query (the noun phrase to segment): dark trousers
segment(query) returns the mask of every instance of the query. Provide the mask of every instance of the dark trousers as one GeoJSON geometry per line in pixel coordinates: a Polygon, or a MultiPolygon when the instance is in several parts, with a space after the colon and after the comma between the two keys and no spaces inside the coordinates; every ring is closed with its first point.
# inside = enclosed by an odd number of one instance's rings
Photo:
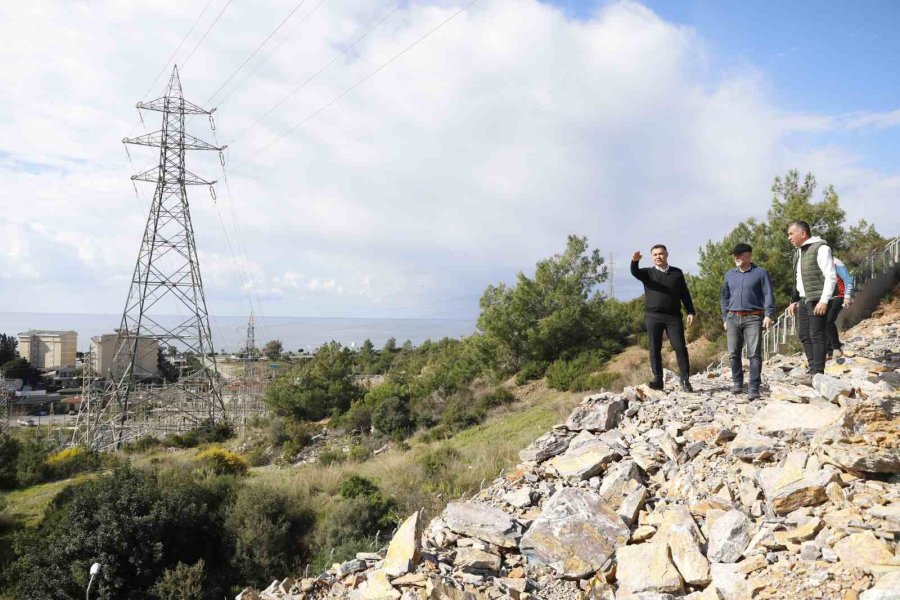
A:
{"type": "Polygon", "coordinates": [[[663,378],[663,371],[661,355],[662,343],[662,337],[664,330],[669,339],[677,358],[681,378],[688,378],[690,374],[689,358],[684,333],[684,326],[681,316],[662,313],[646,312],[645,321],[648,337],[651,370],[655,381],[661,382],[663,378]]]}
{"type": "Polygon", "coordinates": [[[762,351],[762,327],[763,315],[750,315],[740,316],[729,312],[726,317],[727,329],[727,347],[729,355],[733,381],[734,385],[742,385],[744,378],[742,359],[742,349],[746,343],[749,360],[749,387],[751,391],[759,392],[761,381],[762,351]]]}
{"type": "Polygon", "coordinates": [[[842,348],[836,324],[836,320],[843,307],[844,297],[838,297],[830,299],[826,315],[825,336],[826,356],[832,354],[834,350],[841,350],[842,348]]]}
{"type": "Polygon", "coordinates": [[[801,299],[798,304],[797,315],[798,334],[808,361],[810,373],[824,373],[825,357],[825,333],[826,315],[818,316],[814,314],[814,309],[817,303],[816,301],[808,302],[801,299]]]}

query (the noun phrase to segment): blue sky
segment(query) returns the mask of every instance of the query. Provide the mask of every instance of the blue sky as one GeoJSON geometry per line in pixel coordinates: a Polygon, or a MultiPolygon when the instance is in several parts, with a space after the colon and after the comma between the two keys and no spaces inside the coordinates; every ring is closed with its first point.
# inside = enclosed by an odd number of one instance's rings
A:
{"type": "MultiPolygon", "coordinates": [[[[329,0],[323,3],[271,0],[251,4],[221,0],[97,0],[90,4],[50,0],[38,3],[0,2],[0,56],[8,84],[0,87],[0,188],[18,203],[0,225],[0,312],[120,313],[144,226],[153,185],[132,186],[131,175],[156,163],[152,150],[132,147],[133,169],[120,139],[159,128],[159,114],[146,114],[142,126],[134,108],[158,73],[168,74],[175,56],[187,100],[216,106],[218,140],[228,142],[228,187],[219,184],[215,203],[206,189],[188,192],[208,302],[213,313],[325,317],[475,317],[478,297],[488,284],[514,281],[517,271],[532,272],[536,261],[563,250],[567,234],[583,235],[616,263],[616,289],[621,298],[640,292],[627,271],[630,253],[663,240],[677,266],[693,271],[699,247],[747,218],[766,216],[772,179],[792,169],[814,172],[821,186],[834,184],[851,223],[864,217],[889,236],[900,232],[900,77],[894,63],[900,52],[900,3],[500,0],[424,0],[393,5],[382,0],[329,0]]],[[[188,157],[189,170],[221,180],[215,155],[188,157]]],[[[197,118],[188,129],[202,139],[214,139],[205,120],[197,118]]]]}

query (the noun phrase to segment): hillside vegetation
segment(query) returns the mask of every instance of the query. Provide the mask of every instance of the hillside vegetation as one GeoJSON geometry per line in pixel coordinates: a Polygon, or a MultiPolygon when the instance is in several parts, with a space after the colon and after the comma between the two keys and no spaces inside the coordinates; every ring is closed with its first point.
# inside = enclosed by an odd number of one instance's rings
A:
{"type": "MultiPolygon", "coordinates": [[[[265,392],[271,416],[256,422],[240,440],[221,424],[210,424],[183,435],[142,439],[121,453],[100,455],[84,448],[54,449],[30,431],[0,437],[0,562],[0,598],[82,598],[91,562],[104,565],[95,588],[99,598],[222,598],[246,584],[264,585],[272,574],[314,572],[386,541],[400,518],[419,508],[436,515],[449,500],[478,491],[482,483],[518,462],[517,452],[568,415],[587,390],[618,389],[647,380],[642,298],[624,302],[606,297],[599,289],[608,274],[599,249],[589,247],[586,237],[570,236],[561,252],[536,263],[533,274],[518,273],[513,283],[489,285],[481,298],[477,332],[468,338],[427,341],[419,346],[390,340],[379,350],[367,341],[357,352],[334,342],[321,347],[311,359],[292,364],[265,392]]],[[[816,180],[792,172],[774,183],[772,208],[765,223],[748,220],[702,250],[699,273],[690,281],[701,323],[693,328],[692,361],[696,371],[717,360],[722,351],[718,310],[719,285],[729,264],[728,250],[738,240],[752,243],[757,260],[773,272],[779,287],[778,301],[783,306],[790,256],[783,233],[788,219],[807,218],[852,265],[862,250],[882,242],[874,228],[864,222],[845,230],[836,193],[829,187],[820,203],[812,200],[816,180]]],[[[281,347],[275,339],[266,348],[275,360],[281,347]]]]}

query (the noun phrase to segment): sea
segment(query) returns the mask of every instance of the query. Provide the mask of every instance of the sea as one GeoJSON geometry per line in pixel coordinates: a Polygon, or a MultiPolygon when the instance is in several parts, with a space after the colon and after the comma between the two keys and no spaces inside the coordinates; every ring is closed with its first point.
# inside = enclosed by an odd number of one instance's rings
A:
{"type": "MultiPolygon", "coordinates": [[[[379,349],[392,336],[399,346],[407,340],[417,345],[429,339],[462,338],[475,332],[475,319],[358,318],[275,317],[255,316],[255,344],[261,348],[268,340],[281,340],[284,351],[311,351],[332,340],[347,346],[359,347],[367,338],[379,349]]],[[[79,351],[88,351],[91,337],[114,331],[120,325],[121,315],[101,314],[26,313],[0,312],[0,333],[14,335],[29,330],[75,330],[78,334],[77,346],[79,351]]],[[[211,316],[210,321],[215,351],[234,352],[244,347],[247,335],[248,318],[244,316],[211,316]]],[[[179,316],[159,318],[164,325],[173,325],[182,321],[179,316]]]]}

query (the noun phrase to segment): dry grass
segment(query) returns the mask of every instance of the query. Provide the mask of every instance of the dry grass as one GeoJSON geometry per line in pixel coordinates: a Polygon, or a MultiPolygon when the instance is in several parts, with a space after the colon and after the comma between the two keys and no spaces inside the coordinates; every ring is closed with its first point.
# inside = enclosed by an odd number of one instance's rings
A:
{"type": "Polygon", "coordinates": [[[275,470],[263,468],[254,470],[251,484],[270,486],[308,498],[316,512],[326,512],[339,492],[341,483],[352,474],[375,480],[385,493],[397,499],[404,514],[423,507],[428,514],[438,514],[451,499],[477,491],[483,481],[490,482],[504,469],[517,464],[519,451],[568,415],[583,395],[547,389],[542,380],[514,389],[519,401],[515,404],[498,408],[481,424],[461,432],[442,442],[426,442],[414,437],[407,451],[396,448],[362,463],[344,463],[325,466],[307,465],[292,469],[275,470]],[[429,475],[422,466],[421,458],[442,448],[455,449],[445,461],[439,473],[429,475]]]}

